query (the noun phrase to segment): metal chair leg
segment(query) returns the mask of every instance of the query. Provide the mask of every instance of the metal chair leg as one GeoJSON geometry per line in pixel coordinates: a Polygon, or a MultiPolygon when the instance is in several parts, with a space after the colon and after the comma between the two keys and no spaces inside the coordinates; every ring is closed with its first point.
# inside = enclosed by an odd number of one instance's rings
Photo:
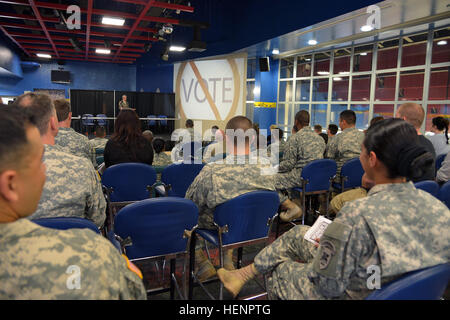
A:
{"type": "Polygon", "coordinates": [[[237,269],[241,268],[242,264],[243,247],[239,247],[237,253],[237,269]]]}
{"type": "MultiPolygon", "coordinates": [[[[170,260],[170,271],[171,277],[170,294],[170,300],[174,300],[174,291],[175,287],[176,279],[173,278],[174,272],[175,274],[176,264],[176,259],[174,258],[170,260]]],[[[163,270],[164,272],[164,268],[163,266],[163,270]]],[[[165,263],[165,260],[164,261],[165,263]]]]}

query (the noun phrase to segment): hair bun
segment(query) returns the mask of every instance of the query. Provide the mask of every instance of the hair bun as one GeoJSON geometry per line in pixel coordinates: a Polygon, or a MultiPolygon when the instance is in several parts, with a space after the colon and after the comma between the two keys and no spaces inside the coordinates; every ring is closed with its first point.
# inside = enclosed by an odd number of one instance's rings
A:
{"type": "Polygon", "coordinates": [[[417,178],[422,176],[425,171],[427,171],[434,162],[433,155],[426,150],[423,146],[417,145],[405,145],[401,147],[398,154],[397,169],[400,175],[409,179],[414,180],[417,178]]]}

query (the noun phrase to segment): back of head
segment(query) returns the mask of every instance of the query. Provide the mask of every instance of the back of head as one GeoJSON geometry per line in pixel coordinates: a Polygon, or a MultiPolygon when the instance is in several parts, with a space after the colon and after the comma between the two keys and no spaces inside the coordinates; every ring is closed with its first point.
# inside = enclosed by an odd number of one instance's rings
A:
{"type": "Polygon", "coordinates": [[[444,131],[444,132],[446,139],[446,143],[449,144],[448,130],[449,126],[449,120],[443,117],[441,117],[439,116],[432,119],[432,124],[440,131],[444,131]]]}
{"type": "Polygon", "coordinates": [[[186,128],[193,128],[194,126],[194,124],[192,120],[191,119],[187,119],[185,124],[186,128]]]}
{"type": "Polygon", "coordinates": [[[379,121],[381,121],[385,119],[381,116],[376,116],[378,117],[374,117],[370,122],[369,127],[375,123],[379,121]]]}
{"type": "Polygon", "coordinates": [[[413,103],[405,103],[400,106],[397,111],[398,115],[402,118],[405,118],[406,121],[411,124],[417,129],[421,129],[420,128],[422,124],[425,116],[425,113],[423,109],[419,104],[413,103]]]}
{"type": "Polygon", "coordinates": [[[27,129],[31,122],[29,117],[24,110],[12,105],[7,106],[0,103],[0,174],[7,170],[18,168],[20,168],[29,148],[28,147],[27,129]]]}
{"type": "Polygon", "coordinates": [[[155,151],[155,152],[159,154],[160,153],[163,151],[164,151],[165,144],[164,140],[160,139],[161,138],[156,138],[155,140],[154,138],[152,145],[153,143],[153,147],[155,151]]]}
{"type": "Polygon", "coordinates": [[[118,142],[130,147],[139,144],[140,138],[142,136],[139,119],[135,111],[130,109],[126,109],[121,111],[118,116],[115,125],[115,131],[111,138],[111,140],[118,142]]]}
{"type": "Polygon", "coordinates": [[[69,102],[67,100],[63,99],[58,99],[53,101],[54,103],[55,108],[58,120],[58,122],[61,122],[67,120],[71,111],[71,107],[69,102]]]}
{"type": "Polygon", "coordinates": [[[15,101],[14,105],[21,107],[26,108],[26,112],[34,119],[34,122],[39,131],[42,137],[44,135],[48,132],[48,125],[51,118],[56,115],[55,107],[49,95],[43,94],[27,93],[22,95],[15,101]]]}
{"type": "Polygon", "coordinates": [[[432,154],[430,153],[420,144],[417,132],[412,125],[401,119],[394,118],[376,122],[368,129],[363,144],[369,154],[372,150],[386,168],[390,179],[391,178],[405,177],[414,181],[423,176],[434,164],[434,159],[432,154]]]}
{"type": "Polygon", "coordinates": [[[316,124],[315,126],[314,124],[314,129],[317,133],[321,133],[322,131],[322,126],[318,124],[316,124]]]}
{"type": "Polygon", "coordinates": [[[352,126],[356,124],[356,115],[354,111],[352,110],[345,110],[340,113],[340,120],[345,120],[348,125],[352,126]]]}
{"type": "Polygon", "coordinates": [[[301,110],[297,112],[295,116],[295,122],[302,127],[308,126],[310,122],[310,117],[309,112],[304,110],[301,110]]]}
{"type": "Polygon", "coordinates": [[[234,145],[237,146],[238,142],[237,142],[239,134],[241,133],[245,134],[245,142],[247,146],[250,142],[250,137],[254,136],[256,133],[251,120],[244,116],[236,116],[229,120],[226,126],[226,136],[234,141],[234,145]]]}
{"type": "Polygon", "coordinates": [[[152,131],[148,130],[145,130],[142,134],[144,138],[146,138],[150,143],[152,142],[154,137],[152,131]]]}
{"type": "Polygon", "coordinates": [[[328,129],[332,135],[336,135],[336,134],[338,131],[338,126],[334,124],[329,124],[328,129]]]}
{"type": "Polygon", "coordinates": [[[95,136],[99,138],[104,138],[106,136],[106,132],[105,127],[101,126],[97,126],[95,132],[95,136]]]}

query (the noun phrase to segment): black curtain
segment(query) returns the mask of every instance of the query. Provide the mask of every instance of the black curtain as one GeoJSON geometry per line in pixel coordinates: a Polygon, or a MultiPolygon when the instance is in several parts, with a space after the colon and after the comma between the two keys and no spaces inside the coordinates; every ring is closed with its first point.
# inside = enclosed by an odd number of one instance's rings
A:
{"type": "Polygon", "coordinates": [[[78,116],[82,116],[84,114],[92,114],[95,116],[98,114],[106,114],[107,117],[114,117],[114,92],[112,91],[81,90],[70,90],[70,96],[72,112],[74,117],[78,116]]]}

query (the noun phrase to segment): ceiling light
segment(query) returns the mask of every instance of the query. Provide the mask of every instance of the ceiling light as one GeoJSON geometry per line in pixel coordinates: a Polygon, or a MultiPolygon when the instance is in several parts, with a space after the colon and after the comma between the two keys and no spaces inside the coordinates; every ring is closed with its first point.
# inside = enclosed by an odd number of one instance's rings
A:
{"type": "Polygon", "coordinates": [[[280,49],[273,49],[272,52],[272,54],[277,55],[280,53],[279,50],[280,49]]]}
{"type": "Polygon", "coordinates": [[[172,51],[181,52],[186,50],[186,47],[179,46],[175,46],[171,45],[169,50],[172,51]]]}
{"type": "Polygon", "coordinates": [[[313,39],[312,39],[308,41],[308,45],[316,45],[317,43],[317,41],[313,39]]]}
{"type": "Polygon", "coordinates": [[[363,52],[359,54],[362,56],[367,56],[367,52],[363,52]]]}
{"type": "Polygon", "coordinates": [[[343,79],[340,77],[335,77],[334,76],[333,81],[340,81],[343,79]]]}
{"type": "Polygon", "coordinates": [[[359,29],[363,32],[365,32],[372,31],[374,28],[372,26],[368,25],[365,25],[363,26],[359,29]]]}
{"type": "Polygon", "coordinates": [[[305,58],[305,61],[309,62],[310,60],[311,62],[311,58],[305,58]]]}
{"type": "Polygon", "coordinates": [[[49,54],[37,53],[36,55],[41,58],[44,58],[49,59],[53,57],[49,54]]]}
{"type": "Polygon", "coordinates": [[[329,72],[325,71],[318,71],[317,74],[320,75],[329,75],[329,72]]]}
{"type": "Polygon", "coordinates": [[[96,53],[101,54],[110,54],[111,52],[111,50],[109,49],[101,49],[97,48],[96,51],[96,53]]]}
{"type": "Polygon", "coordinates": [[[340,75],[348,75],[349,73],[350,72],[342,71],[344,72],[339,72],[340,75]]]}
{"type": "Polygon", "coordinates": [[[103,17],[102,20],[102,24],[108,25],[123,26],[125,22],[125,20],[120,18],[103,17]]]}
{"type": "Polygon", "coordinates": [[[437,44],[438,45],[446,45],[447,43],[447,41],[445,40],[440,40],[442,41],[438,41],[437,44]]]}

